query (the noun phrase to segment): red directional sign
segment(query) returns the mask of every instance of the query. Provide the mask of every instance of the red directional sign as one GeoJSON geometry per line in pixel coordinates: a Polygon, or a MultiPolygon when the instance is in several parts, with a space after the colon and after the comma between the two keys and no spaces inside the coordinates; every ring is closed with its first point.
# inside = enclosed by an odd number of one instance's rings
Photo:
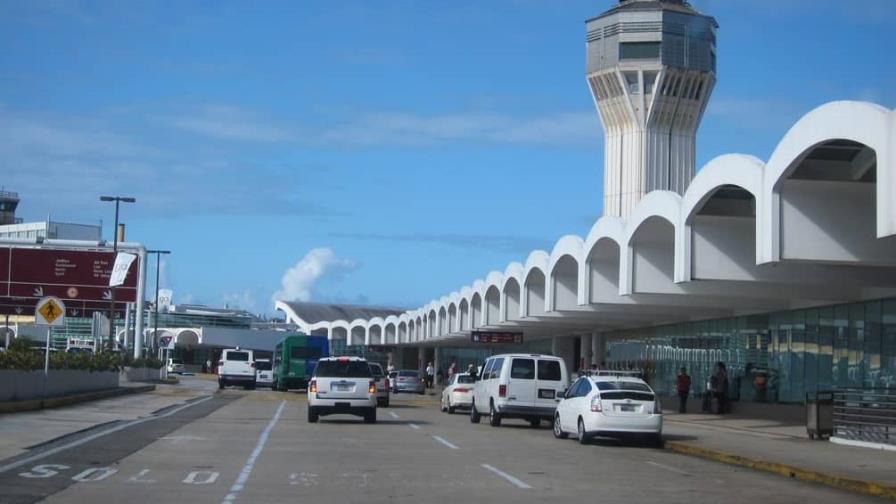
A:
{"type": "Polygon", "coordinates": [[[493,331],[471,331],[471,342],[476,343],[500,344],[513,343],[519,344],[523,342],[523,333],[519,332],[493,331]]]}
{"type": "MultiPolygon", "coordinates": [[[[47,296],[56,296],[65,302],[67,311],[77,310],[80,315],[68,314],[72,316],[85,316],[94,311],[108,310],[112,297],[112,292],[108,285],[114,260],[114,252],[66,250],[43,248],[1,247],[0,252],[0,313],[32,313],[37,299],[47,296]]],[[[123,303],[136,301],[138,264],[136,260],[129,269],[124,285],[115,288],[116,310],[124,310],[123,303]]]]}

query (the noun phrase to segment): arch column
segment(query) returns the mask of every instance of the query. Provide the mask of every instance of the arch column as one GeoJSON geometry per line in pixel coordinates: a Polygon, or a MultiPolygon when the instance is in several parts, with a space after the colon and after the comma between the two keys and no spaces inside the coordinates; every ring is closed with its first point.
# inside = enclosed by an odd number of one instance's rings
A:
{"type": "Polygon", "coordinates": [[[591,334],[590,334],[580,336],[580,344],[582,364],[582,369],[589,369],[592,362],[592,339],[593,339],[591,334]]]}

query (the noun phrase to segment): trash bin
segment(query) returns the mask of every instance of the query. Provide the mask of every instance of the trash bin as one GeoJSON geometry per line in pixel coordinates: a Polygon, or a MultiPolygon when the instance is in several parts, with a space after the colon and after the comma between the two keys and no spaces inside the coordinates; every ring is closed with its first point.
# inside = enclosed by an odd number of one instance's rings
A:
{"type": "Polygon", "coordinates": [[[811,439],[824,439],[830,437],[833,433],[833,393],[830,391],[820,391],[813,394],[808,392],[806,397],[807,433],[811,439]]]}

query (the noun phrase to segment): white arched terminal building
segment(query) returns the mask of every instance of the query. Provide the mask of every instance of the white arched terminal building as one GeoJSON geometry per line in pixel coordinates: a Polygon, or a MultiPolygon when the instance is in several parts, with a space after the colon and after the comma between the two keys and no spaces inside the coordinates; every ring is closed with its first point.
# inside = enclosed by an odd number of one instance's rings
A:
{"type": "MultiPolygon", "coordinates": [[[[386,345],[402,366],[419,367],[419,361],[436,360],[440,370],[454,357],[463,368],[490,353],[519,349],[564,355],[572,370],[591,363],[643,369],[657,390],[672,395],[676,369],[687,366],[698,394],[714,363],[725,361],[731,381],[730,397],[741,401],[802,402],[806,393],[835,386],[896,387],[896,112],[872,103],[839,100],[809,111],[785,134],[767,161],[745,154],[725,154],[694,170],[695,133],[715,81],[715,21],[679,0],[625,0],[587,23],[587,76],[606,134],[604,214],[585,236],[560,236],[552,250],[540,250],[415,309],[361,318],[316,320],[303,329],[354,345],[386,345]],[[522,344],[486,345],[470,341],[474,329],[523,333],[522,344]]],[[[299,316],[289,304],[277,303],[290,322],[299,323],[299,316]]]]}

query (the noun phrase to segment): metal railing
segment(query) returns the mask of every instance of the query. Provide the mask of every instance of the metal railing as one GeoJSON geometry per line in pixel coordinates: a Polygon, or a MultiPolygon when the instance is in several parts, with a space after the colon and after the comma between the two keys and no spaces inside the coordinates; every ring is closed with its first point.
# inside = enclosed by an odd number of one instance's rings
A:
{"type": "Polygon", "coordinates": [[[896,445],[896,390],[884,389],[834,389],[833,394],[833,419],[834,435],[839,438],[883,444],[896,445]]]}

